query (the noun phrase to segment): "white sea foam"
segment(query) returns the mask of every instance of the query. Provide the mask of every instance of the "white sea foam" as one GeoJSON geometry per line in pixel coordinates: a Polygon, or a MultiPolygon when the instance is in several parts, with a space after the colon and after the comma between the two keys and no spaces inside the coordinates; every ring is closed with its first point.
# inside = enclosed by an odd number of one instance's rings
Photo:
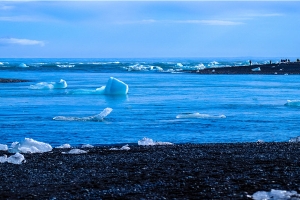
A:
{"type": "Polygon", "coordinates": [[[111,113],[113,109],[111,108],[105,108],[101,113],[93,116],[85,117],[73,117],[61,116],[57,116],[53,118],[53,120],[62,121],[103,121],[103,119],[111,113]]]}
{"type": "Polygon", "coordinates": [[[286,105],[284,106],[296,107],[300,107],[300,100],[287,100],[287,103],[283,105],[286,105]]]}
{"type": "Polygon", "coordinates": [[[3,151],[7,151],[8,150],[8,146],[3,144],[0,144],[0,150],[3,151]]]}
{"type": "Polygon", "coordinates": [[[259,191],[253,194],[252,197],[255,200],[261,200],[278,199],[283,200],[296,199],[300,199],[300,194],[299,194],[295,191],[277,190],[273,189],[269,192],[263,191],[259,191]]]}
{"type": "Polygon", "coordinates": [[[64,80],[62,79],[58,82],[41,82],[34,85],[30,85],[29,88],[30,89],[42,90],[47,89],[62,89],[67,88],[67,82],[64,80]]]}
{"type": "Polygon", "coordinates": [[[62,68],[72,68],[76,65],[72,65],[70,64],[68,65],[57,65],[57,67],[62,68]]]}
{"type": "Polygon", "coordinates": [[[64,154],[84,154],[89,152],[87,151],[86,151],[79,149],[72,149],[68,152],[61,152],[64,154]]]}
{"type": "Polygon", "coordinates": [[[198,118],[207,119],[211,119],[226,118],[226,116],[224,115],[211,115],[207,114],[193,113],[187,113],[185,114],[180,114],[175,117],[178,118],[182,119],[193,118],[198,118]]]}
{"type": "Polygon", "coordinates": [[[145,146],[161,145],[173,145],[173,143],[167,142],[155,142],[150,138],[144,137],[143,139],[138,141],[138,145],[145,146]]]}
{"type": "Polygon", "coordinates": [[[65,144],[61,145],[57,147],[54,148],[71,148],[71,145],[69,144],[65,144]]]}
{"type": "Polygon", "coordinates": [[[51,145],[46,143],[37,141],[30,138],[26,138],[21,142],[13,142],[11,146],[12,147],[8,149],[9,152],[14,153],[18,152],[25,153],[40,153],[52,151],[52,149],[51,145]]]}
{"type": "Polygon", "coordinates": [[[125,145],[120,148],[111,148],[108,150],[130,150],[130,148],[128,144],[125,145]]]}

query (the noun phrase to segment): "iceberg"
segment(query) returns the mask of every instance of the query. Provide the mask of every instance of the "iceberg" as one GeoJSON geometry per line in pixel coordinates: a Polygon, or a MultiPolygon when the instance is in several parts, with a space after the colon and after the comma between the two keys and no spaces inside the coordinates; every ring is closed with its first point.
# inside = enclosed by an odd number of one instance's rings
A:
{"type": "Polygon", "coordinates": [[[93,148],[95,146],[88,144],[84,144],[80,147],[83,148],[93,148]]]}
{"type": "Polygon", "coordinates": [[[90,95],[88,94],[95,95],[125,95],[127,94],[129,89],[128,85],[121,81],[111,76],[107,82],[106,86],[102,86],[93,90],[86,89],[82,89],[74,90],[68,92],[69,94],[86,95],[90,95]]]}
{"type": "Polygon", "coordinates": [[[103,121],[103,119],[111,113],[113,109],[111,108],[105,108],[101,113],[93,116],[85,117],[74,117],[58,116],[54,117],[53,120],[62,121],[103,121]]]}
{"type": "Polygon", "coordinates": [[[71,145],[69,144],[64,144],[62,145],[55,148],[71,148],[71,145]]]}
{"type": "Polygon", "coordinates": [[[150,138],[144,137],[143,139],[138,141],[138,145],[145,146],[161,145],[173,145],[173,143],[167,142],[155,142],[150,138]]]}
{"type": "Polygon", "coordinates": [[[40,153],[52,151],[52,148],[50,144],[45,143],[34,140],[30,138],[26,138],[21,142],[13,142],[10,149],[9,148],[9,152],[14,153],[20,152],[23,153],[40,153]]]}
{"type": "Polygon", "coordinates": [[[177,118],[184,119],[191,118],[195,118],[210,119],[210,118],[215,119],[222,118],[226,118],[226,116],[224,115],[211,115],[207,114],[193,113],[187,113],[185,114],[180,114],[175,117],[177,118]]]}
{"type": "Polygon", "coordinates": [[[67,88],[67,82],[64,80],[62,79],[58,82],[41,82],[34,85],[30,85],[29,88],[30,89],[41,89],[39,90],[48,89],[62,89],[67,88]]]}
{"type": "Polygon", "coordinates": [[[298,199],[300,198],[300,194],[299,194],[295,191],[277,190],[273,189],[269,192],[263,191],[259,191],[253,194],[252,196],[254,200],[259,200],[276,199],[284,200],[293,199],[298,199]]]}
{"type": "Polygon", "coordinates": [[[24,63],[22,63],[18,65],[20,66],[18,67],[25,68],[30,67],[28,66],[24,63]]]}
{"type": "Polygon", "coordinates": [[[8,150],[8,146],[3,144],[0,144],[0,150],[3,151],[7,151],[8,150]]]}

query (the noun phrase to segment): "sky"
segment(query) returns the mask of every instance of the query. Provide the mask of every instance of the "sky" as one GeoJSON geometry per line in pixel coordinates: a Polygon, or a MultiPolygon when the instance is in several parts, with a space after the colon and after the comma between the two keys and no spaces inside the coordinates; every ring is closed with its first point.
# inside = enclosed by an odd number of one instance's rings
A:
{"type": "Polygon", "coordinates": [[[300,1],[0,1],[0,57],[5,58],[126,58],[179,57],[300,57],[300,1]]]}

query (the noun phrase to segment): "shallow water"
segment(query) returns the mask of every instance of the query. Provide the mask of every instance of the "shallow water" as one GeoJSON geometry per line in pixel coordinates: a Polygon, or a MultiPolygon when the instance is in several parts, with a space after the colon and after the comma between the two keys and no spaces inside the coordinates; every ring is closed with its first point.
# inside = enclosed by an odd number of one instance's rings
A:
{"type": "Polygon", "coordinates": [[[86,144],[101,144],[136,143],[145,136],[154,140],[177,143],[252,142],[259,140],[268,141],[287,141],[292,137],[298,136],[299,112],[300,107],[296,105],[289,106],[283,105],[289,100],[300,100],[299,93],[300,84],[298,75],[288,76],[262,75],[200,75],[185,73],[177,73],[138,71],[107,70],[103,72],[90,70],[53,69],[39,70],[31,67],[24,69],[6,67],[1,73],[0,78],[19,78],[28,79],[33,82],[1,84],[0,93],[0,144],[10,144],[15,141],[21,141],[26,137],[49,143],[56,146],[66,143],[73,145],[86,144]],[[125,95],[98,95],[91,92],[80,94],[73,92],[81,90],[92,91],[106,84],[109,77],[115,77],[129,85],[129,93],[125,95]],[[80,118],[96,115],[109,106],[113,111],[102,121],[58,121],[52,119],[56,116],[76,117],[80,118]],[[66,80],[69,86],[65,89],[50,89],[32,90],[28,86],[41,82],[57,82],[61,79],[66,80]],[[179,115],[185,115],[198,112],[202,117],[191,117],[175,118],[179,115]],[[224,115],[227,117],[212,117],[224,115]]]}

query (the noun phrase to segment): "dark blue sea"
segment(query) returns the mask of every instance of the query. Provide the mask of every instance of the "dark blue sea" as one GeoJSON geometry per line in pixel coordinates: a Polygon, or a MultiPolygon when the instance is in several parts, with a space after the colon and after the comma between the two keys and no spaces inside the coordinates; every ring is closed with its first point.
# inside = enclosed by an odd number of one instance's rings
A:
{"type": "MultiPolygon", "coordinates": [[[[261,140],[266,142],[277,141],[287,141],[293,137],[299,136],[300,86],[300,75],[202,75],[189,73],[190,70],[200,70],[205,68],[231,66],[248,65],[249,58],[211,58],[127,59],[112,58],[108,59],[8,59],[1,58],[0,63],[0,78],[14,78],[30,80],[30,82],[0,84],[0,144],[9,144],[29,138],[56,146],[67,143],[73,145],[89,144],[93,145],[135,143],[145,137],[158,141],[176,143],[221,143],[254,142],[261,140]],[[98,87],[105,86],[110,77],[118,78],[129,86],[129,92],[125,95],[107,95],[95,92],[98,87]],[[60,121],[52,119],[58,116],[63,116],[76,119],[87,119],[102,112],[106,107],[114,110],[102,120],[74,120],[60,121]],[[62,79],[67,82],[67,89],[49,87],[62,79]]],[[[251,58],[253,64],[261,64],[268,63],[271,58],[251,58]]],[[[279,62],[280,58],[272,58],[272,62],[279,62]]]]}

